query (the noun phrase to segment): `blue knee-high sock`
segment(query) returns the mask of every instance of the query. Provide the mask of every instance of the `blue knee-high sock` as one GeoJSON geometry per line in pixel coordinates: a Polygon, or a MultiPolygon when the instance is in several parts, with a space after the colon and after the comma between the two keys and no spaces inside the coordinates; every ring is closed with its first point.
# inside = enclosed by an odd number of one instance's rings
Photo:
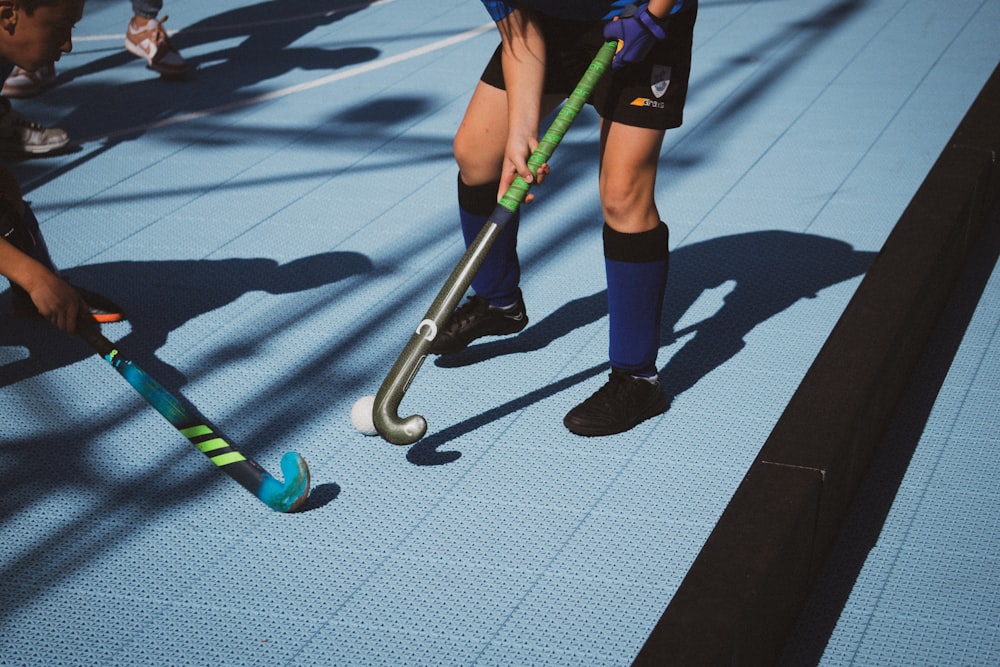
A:
{"type": "MultiPolygon", "coordinates": [[[[520,268],[516,248],[519,217],[516,213],[503,227],[477,273],[472,280],[472,287],[476,294],[497,306],[506,306],[515,303],[519,297],[520,268]]],[[[494,182],[477,186],[468,186],[458,177],[458,196],[460,220],[466,247],[470,246],[488,221],[497,204],[496,195],[500,183],[494,182]]]]}
{"type": "Polygon", "coordinates": [[[609,356],[612,367],[637,375],[651,377],[656,374],[656,358],[659,346],[660,324],[669,263],[669,234],[667,226],[661,223],[656,229],[636,234],[624,234],[615,231],[605,224],[603,234],[610,323],[609,340],[609,356]]]}

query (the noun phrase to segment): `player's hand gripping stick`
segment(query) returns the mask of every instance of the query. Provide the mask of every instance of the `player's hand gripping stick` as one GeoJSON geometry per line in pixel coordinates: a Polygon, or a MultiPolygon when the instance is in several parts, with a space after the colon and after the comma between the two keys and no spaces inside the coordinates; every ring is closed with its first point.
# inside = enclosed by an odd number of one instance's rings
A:
{"type": "Polygon", "coordinates": [[[216,465],[272,509],[281,512],[293,512],[307,499],[310,487],[310,474],[306,462],[297,452],[286,452],[282,458],[280,465],[285,478],[283,483],[264,470],[260,465],[237,450],[217,429],[196,413],[188,409],[159,383],[131,361],[123,357],[115,345],[100,333],[95,323],[81,321],[78,334],[107,362],[151,405],[199,450],[216,465]]]}
{"type": "MultiPolygon", "coordinates": [[[[444,326],[467,290],[503,227],[512,218],[525,198],[531,185],[518,175],[502,197],[483,228],[455,267],[383,382],[375,398],[373,410],[373,422],[379,435],[392,444],[409,445],[423,437],[427,429],[427,422],[420,414],[402,418],[397,414],[400,402],[426,357],[440,327],[444,326]]],[[[608,41],[600,50],[529,158],[527,165],[533,174],[547,161],[590,96],[596,83],[606,71],[614,57],[618,41],[608,41]]]]}

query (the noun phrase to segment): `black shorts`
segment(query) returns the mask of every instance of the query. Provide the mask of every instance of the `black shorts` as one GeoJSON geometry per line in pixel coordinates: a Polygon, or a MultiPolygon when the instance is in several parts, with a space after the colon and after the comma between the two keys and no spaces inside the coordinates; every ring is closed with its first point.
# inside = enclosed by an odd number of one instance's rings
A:
{"type": "MultiPolygon", "coordinates": [[[[608,71],[596,85],[590,101],[602,118],[631,126],[663,130],[678,127],[682,124],[690,72],[693,32],[697,11],[696,7],[673,16],[668,24],[666,40],[656,43],[643,62],[608,71]]],[[[543,93],[569,96],[604,43],[602,21],[566,21],[542,16],[542,29],[546,42],[546,77],[543,93]]],[[[499,45],[480,78],[483,82],[500,89],[505,89],[501,63],[502,51],[499,45]]]]}

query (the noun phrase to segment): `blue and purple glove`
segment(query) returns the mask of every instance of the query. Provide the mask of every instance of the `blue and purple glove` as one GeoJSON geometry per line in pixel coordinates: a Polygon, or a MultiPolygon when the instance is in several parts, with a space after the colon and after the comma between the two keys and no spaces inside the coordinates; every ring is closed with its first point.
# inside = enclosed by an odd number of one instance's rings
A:
{"type": "Polygon", "coordinates": [[[606,24],[603,34],[606,40],[620,40],[622,44],[615,56],[612,65],[612,69],[619,69],[630,63],[641,62],[655,43],[666,39],[666,27],[669,21],[669,17],[661,19],[648,12],[648,5],[644,4],[633,14],[623,16],[606,24]]]}

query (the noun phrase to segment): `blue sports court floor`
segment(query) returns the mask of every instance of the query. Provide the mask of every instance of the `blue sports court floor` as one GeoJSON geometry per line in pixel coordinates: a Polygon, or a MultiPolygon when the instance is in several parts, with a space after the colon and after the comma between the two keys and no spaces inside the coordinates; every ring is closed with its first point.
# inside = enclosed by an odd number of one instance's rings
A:
{"type": "MultiPolygon", "coordinates": [[[[667,137],[657,199],[671,230],[672,262],[659,363],[672,403],[670,411],[619,437],[580,440],[563,429],[561,415],[605,381],[607,323],[596,177],[596,116],[583,113],[551,160],[553,172],[522,222],[523,284],[532,325],[516,337],[482,343],[451,359],[426,362],[400,408],[428,418],[428,436],[405,449],[357,434],[347,419],[354,399],[375,391],[462,252],[456,217],[451,140],[473,85],[498,37],[477,0],[275,0],[268,2],[166,0],[175,43],[198,69],[188,82],[162,81],[121,48],[130,8],[124,0],[90,0],[56,86],[14,108],[70,132],[77,145],[65,155],[14,163],[56,261],[73,281],[111,295],[128,309],[129,322],[104,326],[105,335],[170,390],[183,395],[244,451],[274,473],[284,451],[300,451],[312,468],[314,492],[303,513],[273,513],[215,468],[82,342],[0,312],[0,665],[627,665],[635,657],[891,229],[1000,59],[1000,3],[990,0],[701,0],[686,123],[667,137]]],[[[873,544],[820,645],[800,649],[802,660],[828,665],[1000,664],[998,546],[1000,274],[993,272],[873,544]]]]}

